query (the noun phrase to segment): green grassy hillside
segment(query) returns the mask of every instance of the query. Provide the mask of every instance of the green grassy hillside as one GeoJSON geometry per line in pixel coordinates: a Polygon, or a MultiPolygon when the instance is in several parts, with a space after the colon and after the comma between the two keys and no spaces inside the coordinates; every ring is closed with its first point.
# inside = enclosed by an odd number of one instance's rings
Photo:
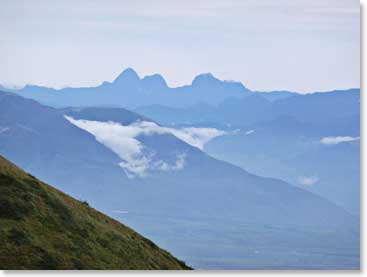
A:
{"type": "Polygon", "coordinates": [[[29,175],[0,156],[0,269],[147,269],[160,269],[164,270],[189,269],[185,264],[158,247],[152,242],[125,226],[88,206],[88,204],[76,200],[29,175]]]}

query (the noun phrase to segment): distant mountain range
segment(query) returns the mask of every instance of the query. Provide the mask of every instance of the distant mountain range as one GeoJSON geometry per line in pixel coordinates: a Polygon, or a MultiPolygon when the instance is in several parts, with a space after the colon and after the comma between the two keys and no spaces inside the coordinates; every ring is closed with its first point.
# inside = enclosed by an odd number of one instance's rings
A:
{"type": "MultiPolygon", "coordinates": [[[[314,128],[318,128],[319,132],[328,132],[334,134],[347,133],[354,135],[359,133],[359,111],[360,89],[350,89],[350,90],[308,94],[304,95],[297,94],[284,98],[271,101],[264,97],[264,94],[254,94],[239,99],[231,97],[227,98],[216,106],[203,103],[198,103],[186,108],[175,108],[171,106],[157,105],[143,106],[134,110],[137,112],[147,116],[156,120],[162,124],[169,125],[216,125],[225,128],[234,128],[251,127],[252,125],[266,122],[282,117],[291,117],[302,123],[316,126],[309,126],[314,128]]],[[[274,94],[270,91],[269,95],[274,94]]],[[[304,131],[307,132],[310,128],[304,131]]]]}
{"type": "MultiPolygon", "coordinates": [[[[182,134],[155,123],[147,117],[119,108],[51,108],[11,93],[0,93],[0,153],[34,175],[79,199],[87,200],[94,207],[116,218],[122,218],[128,225],[157,242],[176,256],[183,259],[196,268],[310,268],[359,268],[359,219],[324,198],[276,179],[259,177],[229,163],[217,160],[179,138],[182,134]],[[315,262],[310,264],[301,259],[294,259],[293,251],[301,251],[302,255],[315,262]],[[263,257],[249,257],[247,251],[264,251],[263,257]],[[333,258],[327,259],[317,257],[334,253],[333,258]],[[219,250],[226,259],[216,257],[219,250]],[[284,255],[284,246],[289,252],[284,255]]],[[[101,87],[113,86],[116,82],[133,85],[142,82],[129,70],[118,77],[113,84],[104,83],[101,87]]],[[[241,84],[220,83],[235,94],[246,90],[241,84]]],[[[192,88],[201,82],[213,81],[211,76],[204,76],[193,83],[192,88]]],[[[148,82],[165,85],[155,77],[148,82]]],[[[79,95],[89,95],[89,89],[79,95]]]]}
{"type": "MultiPolygon", "coordinates": [[[[40,177],[56,184],[66,192],[71,192],[79,197],[85,197],[88,193],[96,201],[101,202],[101,193],[109,195],[110,205],[114,204],[112,197],[119,201],[124,196],[113,194],[108,190],[98,193],[92,190],[103,185],[103,190],[108,182],[116,190],[124,188],[120,184],[136,183],[145,187],[135,196],[139,198],[146,194],[153,198],[153,191],[165,188],[159,195],[155,210],[166,213],[171,212],[176,213],[174,206],[185,215],[202,210],[204,215],[212,214],[212,208],[197,194],[201,192],[212,196],[216,209],[215,216],[225,216],[230,205],[236,208],[231,211],[232,215],[243,217],[245,212],[247,220],[262,222],[276,221],[278,223],[321,224],[339,224],[341,220],[353,220],[346,212],[344,218],[340,213],[334,219],[329,210],[337,209],[324,200],[309,193],[277,180],[257,177],[239,168],[212,158],[196,148],[180,140],[173,135],[159,132],[139,135],[138,140],[147,148],[151,148],[155,153],[155,159],[164,161],[175,159],[177,153],[184,153],[186,165],[181,171],[153,171],[147,178],[137,179],[130,179],[118,165],[120,158],[112,151],[99,142],[89,133],[71,124],[63,115],[67,115],[75,119],[107,123],[111,120],[124,125],[133,123],[137,119],[145,120],[136,114],[123,109],[111,110],[107,108],[63,109],[59,110],[43,106],[32,100],[28,100],[9,93],[2,93],[0,97],[0,122],[2,129],[0,140],[1,152],[26,169],[40,177]],[[187,195],[191,205],[181,211],[182,189],[193,189],[196,193],[187,195]],[[305,200],[304,209],[273,209],[270,204],[289,206],[294,201],[298,204],[305,200]],[[220,192],[224,189],[232,194],[229,206],[221,201],[216,202],[224,196],[220,192]],[[166,207],[159,207],[166,194],[166,204],[171,203],[172,207],[167,212],[166,207]],[[257,209],[255,214],[247,211],[257,209]],[[146,184],[147,180],[157,185],[146,184]],[[309,215],[314,208],[316,214],[309,215]],[[80,182],[79,177],[83,179],[88,181],[80,182]],[[323,208],[328,213],[322,214],[323,208]],[[317,208],[317,202],[321,205],[317,208]],[[171,184],[168,188],[166,184],[171,184]],[[234,197],[239,197],[236,201],[234,197]],[[220,173],[217,177],[216,172],[220,173]]],[[[131,192],[126,200],[134,204],[131,192]]],[[[142,203],[135,209],[142,209],[142,203]]]]}
{"type": "Polygon", "coordinates": [[[270,176],[282,179],[323,196],[343,207],[355,214],[359,214],[360,182],[360,146],[359,142],[360,132],[360,89],[351,89],[343,91],[336,91],[303,95],[294,95],[286,98],[270,101],[259,94],[254,94],[240,99],[228,98],[218,105],[214,106],[202,103],[186,108],[176,108],[160,105],[151,105],[134,109],[138,113],[153,119],[161,124],[178,128],[189,127],[212,127],[227,131],[230,135],[217,137],[206,144],[204,151],[213,156],[240,166],[245,169],[262,176],[270,176]]]}
{"type": "MultiPolygon", "coordinates": [[[[157,104],[175,107],[187,107],[201,102],[212,105],[217,105],[229,97],[241,98],[255,93],[246,88],[242,83],[233,81],[223,81],[218,79],[209,73],[197,75],[190,85],[173,88],[167,86],[166,82],[162,76],[157,74],[140,78],[133,69],[129,68],[121,73],[113,82],[104,82],[100,85],[95,87],[68,88],[56,89],[32,85],[28,85],[21,89],[7,89],[7,91],[13,91],[25,97],[34,99],[42,103],[56,107],[77,106],[115,106],[131,108],[135,108],[141,106],[157,104]]],[[[271,93],[255,92],[260,94],[271,101],[288,97],[296,93],[285,91],[278,91],[271,93]]]]}
{"type": "Polygon", "coordinates": [[[167,252],[159,248],[152,242],[120,223],[91,208],[87,202],[78,201],[42,182],[28,174],[0,156],[0,241],[1,245],[0,254],[0,269],[5,270],[50,270],[61,269],[65,270],[86,269],[90,270],[94,269],[105,270],[118,269],[133,270],[168,270],[191,269],[182,262],[176,259],[167,252]]]}

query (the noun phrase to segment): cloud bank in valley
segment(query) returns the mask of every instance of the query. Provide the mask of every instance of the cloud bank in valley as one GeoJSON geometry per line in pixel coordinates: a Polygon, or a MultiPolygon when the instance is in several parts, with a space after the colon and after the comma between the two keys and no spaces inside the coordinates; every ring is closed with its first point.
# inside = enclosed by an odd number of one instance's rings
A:
{"type": "Polygon", "coordinates": [[[328,145],[333,145],[338,144],[344,142],[349,142],[356,141],[360,139],[360,137],[341,136],[336,136],[338,137],[323,137],[320,141],[320,143],[328,145]]]}
{"type": "Polygon", "coordinates": [[[162,127],[153,122],[145,121],[138,121],[132,124],[125,126],[115,122],[106,122],[83,120],[77,120],[65,115],[67,120],[76,126],[90,133],[95,136],[96,140],[103,144],[117,154],[122,160],[119,164],[125,171],[128,176],[132,178],[136,176],[144,177],[148,170],[158,170],[163,171],[180,170],[184,168],[186,161],[186,153],[181,153],[177,154],[173,163],[154,158],[156,154],[153,149],[149,149],[136,138],[141,135],[166,134],[171,134],[191,145],[203,150],[204,145],[213,138],[227,134],[225,131],[218,130],[214,128],[189,128],[177,129],[162,127]]]}
{"type": "Polygon", "coordinates": [[[228,134],[228,132],[216,129],[217,128],[198,128],[194,127],[179,129],[168,128],[164,127],[160,127],[164,132],[173,134],[174,135],[178,138],[193,146],[203,150],[205,144],[216,137],[222,136],[228,134]]]}

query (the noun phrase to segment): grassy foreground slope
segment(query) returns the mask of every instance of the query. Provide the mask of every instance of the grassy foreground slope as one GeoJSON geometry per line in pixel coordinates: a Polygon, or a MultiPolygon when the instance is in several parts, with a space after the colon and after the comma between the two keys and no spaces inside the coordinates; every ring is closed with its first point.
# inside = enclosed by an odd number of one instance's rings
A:
{"type": "Polygon", "coordinates": [[[160,269],[164,270],[189,269],[185,264],[157,246],[152,242],[125,226],[88,206],[88,204],[76,200],[29,175],[5,159],[0,155],[0,269],[147,269],[160,269]]]}

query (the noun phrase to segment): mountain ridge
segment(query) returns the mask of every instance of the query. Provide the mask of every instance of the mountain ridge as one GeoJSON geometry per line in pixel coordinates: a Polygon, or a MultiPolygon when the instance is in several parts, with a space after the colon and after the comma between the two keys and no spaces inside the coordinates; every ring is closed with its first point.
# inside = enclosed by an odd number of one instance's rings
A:
{"type": "Polygon", "coordinates": [[[176,259],[167,252],[159,248],[155,244],[124,225],[91,208],[87,202],[78,201],[26,173],[0,155],[0,242],[2,246],[0,252],[0,269],[7,269],[129,269],[159,269],[191,269],[182,262],[176,259]]]}
{"type": "Polygon", "coordinates": [[[88,87],[68,87],[57,89],[35,85],[28,85],[20,89],[7,89],[7,91],[11,91],[28,98],[32,98],[42,103],[56,107],[77,106],[116,105],[133,109],[142,106],[157,104],[166,105],[171,107],[182,108],[190,106],[202,102],[212,105],[217,105],[229,97],[240,99],[249,95],[258,94],[271,101],[288,98],[295,95],[303,95],[297,92],[283,91],[265,92],[253,91],[249,89],[240,82],[227,80],[221,80],[209,73],[202,73],[195,76],[190,84],[174,87],[168,86],[163,76],[159,74],[147,75],[142,78],[131,68],[127,68],[117,75],[112,82],[104,81],[100,85],[88,87]]]}
{"type": "MultiPolygon", "coordinates": [[[[222,262],[223,268],[242,268],[250,266],[242,249],[246,249],[248,244],[263,248],[262,242],[268,232],[272,234],[269,243],[273,249],[268,252],[282,254],[282,242],[286,240],[290,252],[300,248],[305,241],[314,248],[307,256],[312,256],[317,247],[323,255],[341,248],[358,254],[359,232],[358,218],[323,198],[279,180],[259,177],[229,163],[215,159],[171,134],[152,130],[132,138],[147,151],[147,162],[167,164],[158,171],[155,166],[145,177],[129,178],[119,164],[122,160],[109,148],[96,140],[97,136],[73,125],[65,119],[64,114],[85,121],[98,122],[98,126],[109,126],[112,119],[114,128],[120,128],[117,133],[136,128],[145,128],[138,123],[141,116],[121,108],[81,108],[59,109],[51,108],[14,94],[8,94],[0,98],[0,126],[7,129],[0,134],[0,153],[28,171],[78,199],[85,199],[93,206],[112,217],[121,219],[136,230],[166,248],[177,257],[186,261],[195,268],[214,268],[218,261],[214,254],[224,249],[229,260],[222,262]],[[234,232],[243,225],[260,230],[258,235],[248,237],[248,231],[234,232]],[[184,155],[184,165],[172,171],[167,166],[178,160],[178,155],[184,155]],[[299,230],[312,228],[312,230],[292,233],[298,239],[288,240],[289,227],[299,230]],[[279,232],[261,229],[265,226],[279,226],[279,232]],[[129,211],[121,217],[113,211],[129,211]],[[217,240],[219,234],[226,233],[226,239],[217,240]],[[243,259],[235,265],[231,262],[239,258],[243,259]],[[202,263],[203,259],[208,259],[208,263],[202,263]],[[205,244],[201,241],[212,241],[205,244]]],[[[280,260],[270,260],[267,268],[296,263],[292,255],[284,254],[280,260]]],[[[341,260],[335,258],[329,263],[337,267],[341,260]]],[[[268,260],[257,260],[261,269],[268,260]]],[[[357,266],[357,258],[351,258],[352,262],[352,267],[357,266]]],[[[119,142],[123,137],[118,136],[113,140],[119,142]]],[[[102,133],[107,134],[109,129],[102,129],[102,133]]],[[[150,123],[149,127],[162,128],[150,123]]]]}

